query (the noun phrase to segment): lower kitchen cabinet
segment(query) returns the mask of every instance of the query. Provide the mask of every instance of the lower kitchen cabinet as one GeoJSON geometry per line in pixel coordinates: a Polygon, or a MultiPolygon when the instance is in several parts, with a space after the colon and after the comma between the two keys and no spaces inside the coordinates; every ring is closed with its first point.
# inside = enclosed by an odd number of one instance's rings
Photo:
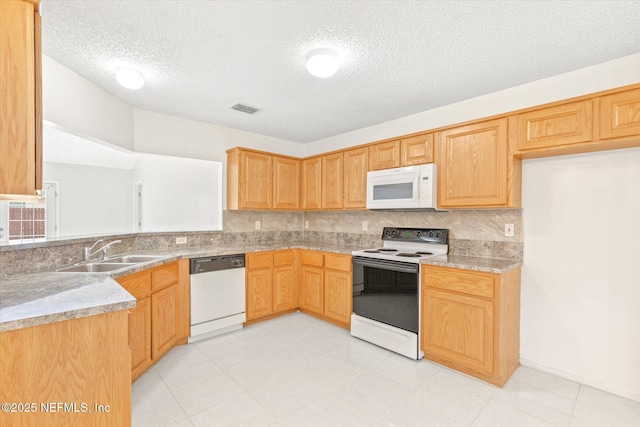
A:
{"type": "Polygon", "coordinates": [[[284,250],[282,251],[250,253],[246,255],[246,312],[247,322],[275,314],[294,310],[297,306],[297,295],[295,283],[295,250],[284,250]]]}
{"type": "Polygon", "coordinates": [[[438,362],[496,385],[503,386],[519,365],[520,294],[520,269],[518,268],[500,274],[425,265],[422,269],[422,302],[421,347],[425,354],[425,358],[438,362]]]}
{"type": "Polygon", "coordinates": [[[297,296],[297,286],[295,262],[295,252],[291,250],[275,252],[273,256],[273,284],[272,293],[273,301],[272,308],[274,313],[296,309],[298,305],[297,296]]]}
{"type": "Polygon", "coordinates": [[[136,308],[129,311],[128,334],[129,347],[131,352],[131,378],[135,380],[166,353],[177,345],[185,343],[188,335],[189,318],[188,299],[184,297],[188,292],[188,272],[183,272],[184,267],[188,269],[188,259],[186,263],[176,262],[153,268],[116,279],[124,288],[136,298],[136,308]]]}
{"type": "Polygon", "coordinates": [[[324,278],[323,259],[322,254],[316,254],[305,251],[301,251],[300,281],[300,299],[299,306],[302,311],[319,315],[323,315],[324,309],[324,278]]]}

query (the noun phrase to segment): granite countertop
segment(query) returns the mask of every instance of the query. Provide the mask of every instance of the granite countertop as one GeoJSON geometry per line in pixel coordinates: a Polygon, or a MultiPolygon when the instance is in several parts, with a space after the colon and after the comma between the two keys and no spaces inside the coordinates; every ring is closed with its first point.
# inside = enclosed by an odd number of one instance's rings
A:
{"type": "MultiPolygon", "coordinates": [[[[284,243],[260,244],[248,243],[217,248],[213,247],[196,247],[151,251],[135,251],[136,254],[150,254],[163,255],[163,258],[111,273],[78,273],[44,272],[12,276],[6,279],[0,279],[0,332],[18,329],[65,320],[127,309],[135,307],[135,299],[113,279],[181,259],[298,248],[303,249],[346,254],[351,254],[353,250],[366,249],[355,246],[302,242],[286,242],[284,243]]],[[[496,273],[502,273],[523,264],[519,261],[451,255],[446,255],[420,261],[424,264],[496,273]]]]}

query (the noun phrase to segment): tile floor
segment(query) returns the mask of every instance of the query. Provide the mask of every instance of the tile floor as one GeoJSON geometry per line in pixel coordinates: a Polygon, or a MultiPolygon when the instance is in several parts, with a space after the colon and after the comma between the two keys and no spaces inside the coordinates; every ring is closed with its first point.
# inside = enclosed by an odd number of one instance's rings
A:
{"type": "Polygon", "coordinates": [[[301,313],[296,313],[247,327],[240,331],[174,349],[134,383],[132,392],[133,408],[133,427],[276,426],[332,427],[355,426],[391,427],[425,426],[522,427],[529,426],[640,427],[640,403],[628,400],[570,381],[521,366],[505,387],[500,389],[424,360],[416,362],[352,337],[347,331],[301,313]]]}

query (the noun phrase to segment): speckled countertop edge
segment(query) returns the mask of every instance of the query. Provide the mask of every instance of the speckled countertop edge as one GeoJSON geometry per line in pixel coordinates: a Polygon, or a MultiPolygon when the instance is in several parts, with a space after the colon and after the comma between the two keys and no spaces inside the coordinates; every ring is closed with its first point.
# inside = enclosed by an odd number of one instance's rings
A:
{"type": "Polygon", "coordinates": [[[501,274],[518,267],[522,266],[522,261],[504,259],[486,258],[474,257],[449,254],[421,260],[421,264],[426,265],[441,266],[446,267],[501,274]]]}

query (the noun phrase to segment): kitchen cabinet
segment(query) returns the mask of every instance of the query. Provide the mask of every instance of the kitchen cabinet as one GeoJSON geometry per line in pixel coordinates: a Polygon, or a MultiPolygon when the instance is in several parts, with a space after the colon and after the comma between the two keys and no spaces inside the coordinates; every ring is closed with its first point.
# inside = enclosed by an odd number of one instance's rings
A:
{"type": "Polygon", "coordinates": [[[514,372],[519,362],[520,280],[520,267],[501,274],[436,266],[422,265],[421,315],[421,346],[426,358],[456,369],[501,387],[514,372]]]}
{"type": "Polygon", "coordinates": [[[322,316],[324,308],[324,258],[322,253],[310,251],[300,250],[300,293],[299,306],[302,311],[322,316]]]}
{"type": "Polygon", "coordinates": [[[136,298],[136,308],[129,311],[128,324],[129,347],[131,352],[131,378],[135,380],[166,353],[175,346],[186,342],[189,329],[188,286],[188,260],[182,260],[142,271],[116,279],[124,288],[136,298]]]}
{"type": "Polygon", "coordinates": [[[517,150],[528,150],[588,142],[593,140],[593,103],[590,99],[578,102],[565,104],[534,110],[517,116],[518,127],[517,150]]]}
{"type": "Polygon", "coordinates": [[[273,193],[273,156],[265,153],[237,148],[227,151],[227,209],[231,210],[256,209],[271,209],[273,193]]]}
{"type": "Polygon", "coordinates": [[[400,167],[401,161],[400,155],[401,145],[400,140],[390,141],[381,143],[377,143],[369,146],[369,162],[370,160],[369,169],[370,171],[400,167]]]}
{"type": "Polygon", "coordinates": [[[283,250],[279,251],[260,252],[246,254],[246,312],[247,322],[266,317],[271,315],[293,311],[298,307],[297,288],[295,278],[295,250],[283,250]]]}
{"type": "Polygon", "coordinates": [[[599,137],[606,140],[617,138],[640,136],[640,88],[635,90],[625,91],[601,97],[599,101],[599,137]]]}
{"type": "Polygon", "coordinates": [[[300,208],[300,160],[291,158],[278,156],[273,156],[273,209],[296,210],[300,208]]]}
{"type": "Polygon", "coordinates": [[[340,152],[323,156],[322,157],[322,209],[343,209],[343,188],[344,184],[343,177],[344,172],[343,161],[343,153],[340,152]]]}
{"type": "Polygon", "coordinates": [[[309,158],[302,161],[302,182],[301,187],[302,209],[307,210],[318,210],[322,208],[322,157],[318,156],[318,157],[309,158]]]}
{"type": "Polygon", "coordinates": [[[510,155],[507,136],[507,119],[503,118],[444,130],[436,134],[436,160],[439,166],[438,174],[439,208],[454,208],[519,207],[521,203],[521,161],[510,155]]]}
{"type": "Polygon", "coordinates": [[[11,198],[16,195],[35,196],[42,188],[42,125],[40,16],[38,12],[39,0],[28,1],[15,0],[0,2],[0,50],[2,57],[0,64],[0,108],[3,123],[0,127],[0,195],[4,198],[11,198]]]}
{"type": "Polygon", "coordinates": [[[32,403],[37,407],[32,411],[3,412],[0,416],[0,426],[45,426],[49,427],[88,426],[122,427],[131,425],[131,361],[127,340],[127,311],[123,310],[40,325],[0,333],[0,401],[16,403],[21,409],[32,403]],[[96,410],[94,404],[109,405],[108,412],[96,410]],[[70,410],[57,406],[59,402],[65,404],[70,410]],[[90,412],[82,410],[82,402],[90,412]],[[48,412],[44,408],[51,408],[48,412]]]}
{"type": "Polygon", "coordinates": [[[366,208],[367,189],[368,156],[369,152],[368,147],[364,147],[355,149],[344,151],[344,209],[362,209],[366,208]]]}
{"type": "Polygon", "coordinates": [[[433,133],[427,133],[401,139],[401,166],[408,166],[431,163],[434,161],[433,154],[433,133]]]}

